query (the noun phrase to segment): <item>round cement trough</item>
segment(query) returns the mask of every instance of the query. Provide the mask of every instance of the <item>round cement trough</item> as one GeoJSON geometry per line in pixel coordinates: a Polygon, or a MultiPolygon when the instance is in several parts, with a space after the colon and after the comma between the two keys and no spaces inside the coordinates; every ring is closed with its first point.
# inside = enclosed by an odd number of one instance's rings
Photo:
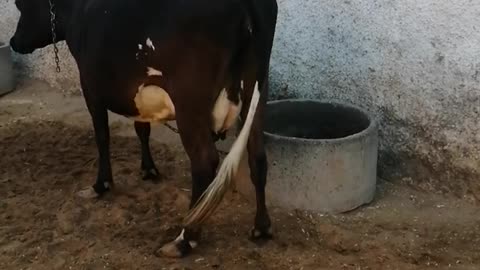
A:
{"type": "Polygon", "coordinates": [[[15,85],[13,84],[15,83],[14,79],[13,62],[12,58],[11,51],[9,44],[0,42],[0,95],[2,95],[13,91],[15,85]]]}
{"type": "MultiPolygon", "coordinates": [[[[376,119],[362,109],[352,105],[311,100],[288,99],[269,102],[266,109],[265,128],[265,138],[269,168],[268,172],[266,192],[268,203],[290,209],[310,210],[315,212],[332,213],[339,213],[352,210],[373,200],[376,188],[378,144],[378,128],[376,119]]],[[[251,198],[251,194],[255,194],[249,175],[246,157],[242,164],[241,170],[237,179],[237,190],[251,198]]]]}

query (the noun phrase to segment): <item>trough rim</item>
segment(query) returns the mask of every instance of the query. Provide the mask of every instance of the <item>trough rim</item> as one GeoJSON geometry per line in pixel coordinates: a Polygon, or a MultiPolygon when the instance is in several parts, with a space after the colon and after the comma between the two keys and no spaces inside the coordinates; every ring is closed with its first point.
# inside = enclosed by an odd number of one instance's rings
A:
{"type": "Polygon", "coordinates": [[[283,99],[267,101],[267,107],[273,105],[281,103],[292,102],[312,102],[320,104],[326,104],[338,106],[345,107],[356,110],[365,115],[370,122],[368,127],[359,132],[343,137],[339,138],[327,139],[313,139],[307,138],[289,137],[268,132],[264,130],[263,132],[265,136],[269,137],[276,140],[280,140],[290,142],[310,143],[335,144],[342,143],[350,141],[358,140],[368,136],[373,133],[377,132],[378,128],[378,119],[373,114],[362,108],[358,106],[348,102],[343,102],[320,99],[296,98],[286,98],[288,99],[283,99]]]}

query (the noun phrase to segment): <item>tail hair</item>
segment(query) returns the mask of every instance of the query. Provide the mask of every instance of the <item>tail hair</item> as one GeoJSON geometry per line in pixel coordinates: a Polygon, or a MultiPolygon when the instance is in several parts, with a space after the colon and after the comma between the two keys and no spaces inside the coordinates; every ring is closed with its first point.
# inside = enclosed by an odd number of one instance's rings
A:
{"type": "Polygon", "coordinates": [[[233,183],[233,176],[237,173],[240,162],[245,150],[254,118],[257,106],[260,98],[260,94],[257,81],[254,88],[247,117],[241,130],[237,138],[233,144],[230,151],[225,158],[215,178],[198,200],[194,206],[190,210],[185,218],[184,223],[184,227],[194,227],[201,224],[212,215],[221,202],[224,196],[233,183]]]}

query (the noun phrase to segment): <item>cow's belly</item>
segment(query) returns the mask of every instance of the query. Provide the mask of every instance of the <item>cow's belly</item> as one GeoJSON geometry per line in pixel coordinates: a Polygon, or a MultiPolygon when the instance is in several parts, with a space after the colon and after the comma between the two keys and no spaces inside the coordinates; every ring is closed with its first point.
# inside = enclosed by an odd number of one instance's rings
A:
{"type": "Polygon", "coordinates": [[[158,86],[154,85],[149,85],[147,86],[141,85],[134,99],[134,102],[138,112],[138,115],[132,117],[135,121],[144,122],[157,123],[161,123],[172,120],[175,120],[175,108],[173,103],[170,97],[166,91],[162,88],[158,86]]]}

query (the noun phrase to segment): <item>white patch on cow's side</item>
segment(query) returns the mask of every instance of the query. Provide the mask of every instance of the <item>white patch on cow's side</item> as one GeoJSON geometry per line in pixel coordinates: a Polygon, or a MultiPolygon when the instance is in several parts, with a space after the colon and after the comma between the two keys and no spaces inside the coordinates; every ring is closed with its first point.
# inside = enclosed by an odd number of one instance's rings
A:
{"type": "Polygon", "coordinates": [[[139,90],[134,99],[135,104],[139,114],[139,115],[132,118],[136,121],[143,122],[148,122],[152,123],[158,122],[163,123],[171,120],[175,120],[175,108],[173,103],[170,97],[166,91],[160,87],[155,85],[151,85],[145,86],[142,84],[139,88],[139,90]]]}
{"type": "Polygon", "coordinates": [[[143,49],[143,45],[142,44],[138,44],[138,49],[141,50],[143,49]]]}
{"type": "Polygon", "coordinates": [[[242,79],[240,83],[241,85],[241,90],[244,90],[244,82],[242,79]]]}
{"type": "Polygon", "coordinates": [[[214,106],[212,114],[213,120],[213,131],[217,133],[225,131],[229,129],[234,123],[240,113],[242,102],[240,101],[238,105],[235,104],[228,99],[228,95],[226,89],[222,89],[218,97],[214,106]]]}
{"type": "Polygon", "coordinates": [[[196,248],[198,245],[199,244],[195,241],[189,241],[189,244],[192,249],[196,248]]]}
{"type": "Polygon", "coordinates": [[[147,46],[151,48],[151,49],[155,51],[155,46],[153,44],[152,40],[149,38],[147,38],[146,43],[147,46]]]}
{"type": "Polygon", "coordinates": [[[160,71],[151,67],[147,67],[147,75],[150,76],[163,76],[163,73],[160,71]]]}

